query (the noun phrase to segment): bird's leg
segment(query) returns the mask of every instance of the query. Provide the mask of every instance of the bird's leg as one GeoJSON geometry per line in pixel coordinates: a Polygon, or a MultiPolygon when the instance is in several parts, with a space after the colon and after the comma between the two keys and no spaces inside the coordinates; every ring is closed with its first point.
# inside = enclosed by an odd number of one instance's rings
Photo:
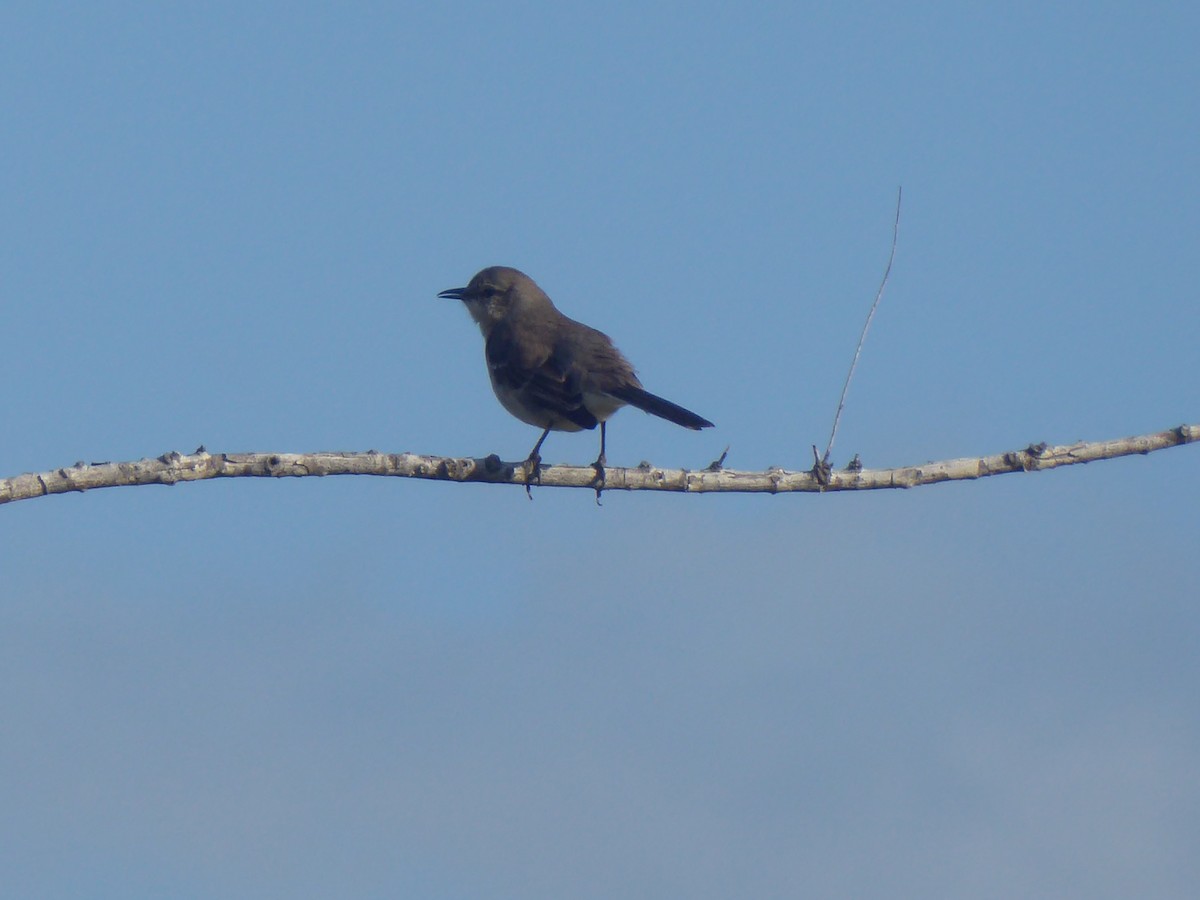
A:
{"type": "Polygon", "coordinates": [[[525,485],[528,497],[532,499],[531,484],[535,479],[540,485],[541,458],[539,454],[540,448],[551,430],[548,426],[537,441],[523,465],[525,476],[525,485]]]}
{"type": "Polygon", "coordinates": [[[603,468],[607,465],[606,452],[606,421],[600,422],[600,452],[598,457],[593,466],[599,469],[602,476],[603,468]]]}
{"type": "Polygon", "coordinates": [[[596,472],[596,476],[593,483],[594,488],[596,492],[596,500],[599,505],[601,493],[605,484],[605,467],[607,463],[605,446],[606,442],[606,422],[602,421],[600,424],[600,452],[598,457],[592,465],[596,472]]]}

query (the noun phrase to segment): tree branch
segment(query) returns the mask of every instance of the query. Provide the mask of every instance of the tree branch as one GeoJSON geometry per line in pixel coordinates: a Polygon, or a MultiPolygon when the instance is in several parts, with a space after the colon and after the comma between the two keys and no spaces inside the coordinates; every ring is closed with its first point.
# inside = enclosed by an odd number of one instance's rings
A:
{"type": "MultiPolygon", "coordinates": [[[[400,453],[362,452],[209,454],[203,447],[188,456],[173,451],[154,459],[127,462],[79,463],[67,468],[0,479],[0,504],[47,495],[121,486],[172,483],[230,477],[294,477],[339,475],[394,476],[449,481],[525,485],[522,463],[504,462],[494,455],[483,458],[459,458],[400,453]]],[[[811,473],[772,468],[761,473],[724,469],[719,461],[702,470],[664,469],[645,464],[635,468],[606,468],[604,490],[650,490],[694,493],[713,492],[753,493],[818,492],[903,488],[1017,472],[1027,472],[1151,452],[1200,440],[1200,424],[1181,426],[1157,433],[1101,442],[1085,442],[1063,446],[1032,445],[1024,449],[984,457],[956,459],[892,469],[853,469],[833,471],[824,485],[811,473]]],[[[541,468],[540,486],[595,489],[596,472],[593,467],[552,465],[541,468]]]]}

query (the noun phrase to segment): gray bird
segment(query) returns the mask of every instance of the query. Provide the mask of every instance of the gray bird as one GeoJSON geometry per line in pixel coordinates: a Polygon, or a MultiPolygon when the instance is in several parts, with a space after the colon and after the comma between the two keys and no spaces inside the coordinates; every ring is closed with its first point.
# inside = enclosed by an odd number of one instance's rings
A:
{"type": "Polygon", "coordinates": [[[540,287],[528,276],[513,268],[496,266],[480,270],[466,287],[442,291],[437,297],[462,301],[484,335],[486,360],[493,390],[503,407],[519,420],[544,430],[526,461],[527,481],[539,473],[541,445],[551,430],[573,432],[600,426],[600,453],[594,464],[600,485],[604,480],[606,422],[621,406],[630,405],[684,427],[697,430],[714,425],[709,420],[643,389],[632,367],[606,334],[563,315],[540,287]]]}

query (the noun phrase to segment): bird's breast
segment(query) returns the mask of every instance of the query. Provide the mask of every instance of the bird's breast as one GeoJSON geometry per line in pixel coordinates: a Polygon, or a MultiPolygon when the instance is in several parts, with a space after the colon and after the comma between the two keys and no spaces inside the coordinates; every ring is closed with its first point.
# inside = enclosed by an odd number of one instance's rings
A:
{"type": "Polygon", "coordinates": [[[514,417],[527,424],[540,428],[571,432],[583,430],[580,425],[554,412],[552,408],[536,401],[522,388],[516,388],[498,381],[494,374],[489,370],[490,381],[495,395],[503,407],[514,417]]]}

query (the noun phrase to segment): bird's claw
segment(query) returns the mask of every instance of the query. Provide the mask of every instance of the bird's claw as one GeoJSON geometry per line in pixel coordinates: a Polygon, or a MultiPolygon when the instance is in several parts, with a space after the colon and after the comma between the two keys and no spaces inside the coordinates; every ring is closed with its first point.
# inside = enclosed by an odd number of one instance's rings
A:
{"type": "Polygon", "coordinates": [[[533,453],[523,462],[522,466],[525,478],[525,486],[528,498],[532,501],[531,485],[534,483],[541,484],[541,457],[537,453],[533,453]]]}
{"type": "Polygon", "coordinates": [[[596,473],[592,483],[592,486],[596,493],[596,499],[597,505],[600,505],[601,494],[606,482],[606,466],[607,462],[605,454],[601,453],[592,466],[596,473]]]}

